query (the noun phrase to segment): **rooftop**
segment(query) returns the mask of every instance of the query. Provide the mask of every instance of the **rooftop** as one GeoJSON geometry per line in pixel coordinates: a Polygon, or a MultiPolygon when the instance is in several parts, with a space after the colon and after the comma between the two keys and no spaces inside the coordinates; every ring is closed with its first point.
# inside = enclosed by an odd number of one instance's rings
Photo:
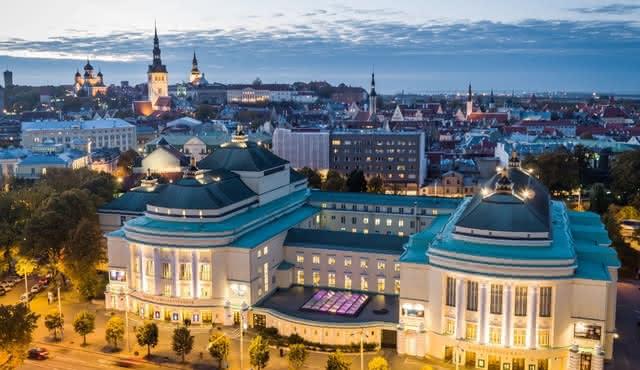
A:
{"type": "Polygon", "coordinates": [[[400,255],[404,251],[403,246],[410,238],[393,235],[378,234],[372,233],[366,234],[343,231],[318,230],[310,229],[293,228],[289,230],[284,242],[284,246],[289,246],[330,250],[342,250],[386,254],[400,255]]]}
{"type": "Polygon", "coordinates": [[[373,205],[388,206],[398,206],[407,207],[407,211],[415,206],[419,208],[450,209],[452,210],[456,209],[462,200],[455,198],[412,196],[406,196],[366,193],[344,192],[332,192],[328,191],[312,190],[310,201],[313,202],[339,203],[349,203],[373,205]]]}
{"type": "Polygon", "coordinates": [[[22,122],[22,131],[58,130],[85,129],[96,129],[119,128],[133,128],[135,126],[121,119],[103,119],[99,120],[73,121],[62,121],[54,120],[34,121],[22,122]]]}
{"type": "Polygon", "coordinates": [[[250,142],[245,143],[227,143],[218,148],[198,163],[198,167],[204,169],[217,169],[221,168],[233,171],[243,171],[256,172],[263,171],[290,163],[289,162],[277,156],[265,148],[250,142]]]}

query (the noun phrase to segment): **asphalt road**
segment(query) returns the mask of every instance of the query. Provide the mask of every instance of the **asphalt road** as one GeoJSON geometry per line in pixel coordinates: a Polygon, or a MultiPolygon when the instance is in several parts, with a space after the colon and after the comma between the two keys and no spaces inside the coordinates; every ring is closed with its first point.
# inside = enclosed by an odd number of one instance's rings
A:
{"type": "Polygon", "coordinates": [[[606,370],[637,370],[640,366],[640,327],[638,324],[640,321],[640,281],[634,280],[626,280],[618,283],[617,288],[617,297],[616,326],[619,337],[614,344],[613,360],[606,362],[606,370]]]}

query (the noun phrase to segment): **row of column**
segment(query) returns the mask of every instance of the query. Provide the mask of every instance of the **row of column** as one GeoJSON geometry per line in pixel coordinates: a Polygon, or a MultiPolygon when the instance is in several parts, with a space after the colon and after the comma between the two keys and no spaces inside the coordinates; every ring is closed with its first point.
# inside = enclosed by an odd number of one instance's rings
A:
{"type": "MultiPolygon", "coordinates": [[[[162,271],[159,252],[159,248],[153,248],[154,283],[153,295],[163,295],[162,286],[162,271]]],[[[180,297],[180,283],[178,267],[179,257],[179,250],[175,249],[172,252],[172,257],[171,261],[173,284],[173,289],[172,296],[176,297],[180,297]]],[[[198,256],[196,250],[191,253],[191,281],[192,285],[191,290],[191,296],[195,298],[199,297],[198,290],[199,286],[198,265],[198,256]]],[[[133,257],[138,259],[138,263],[140,267],[139,276],[139,286],[143,292],[149,291],[148,286],[146,266],[145,267],[142,249],[138,255],[133,257]]]]}
{"type": "MultiPolygon", "coordinates": [[[[502,294],[502,345],[508,347],[512,345],[512,333],[513,329],[512,325],[513,307],[515,302],[513,298],[513,286],[509,284],[504,284],[502,294]]],[[[488,287],[488,283],[480,282],[478,290],[478,331],[477,340],[479,344],[485,344],[489,342],[488,308],[490,303],[488,287]]],[[[532,349],[537,348],[537,304],[538,288],[535,286],[527,286],[527,326],[526,347],[532,349]]],[[[467,296],[465,279],[456,278],[456,305],[455,310],[456,316],[455,337],[459,339],[465,338],[466,318],[466,302],[467,296]]]]}

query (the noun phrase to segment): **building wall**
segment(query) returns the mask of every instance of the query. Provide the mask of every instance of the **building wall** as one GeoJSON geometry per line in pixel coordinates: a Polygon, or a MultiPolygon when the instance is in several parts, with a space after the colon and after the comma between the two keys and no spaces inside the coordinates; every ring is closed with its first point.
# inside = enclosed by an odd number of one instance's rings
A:
{"type": "Polygon", "coordinates": [[[329,170],[329,131],[310,132],[302,131],[294,131],[287,129],[277,128],[273,135],[273,153],[280,157],[289,161],[291,166],[296,169],[306,167],[318,170],[329,170]]]}
{"type": "Polygon", "coordinates": [[[135,126],[129,127],[118,127],[110,128],[88,129],[77,128],[67,129],[47,129],[22,131],[22,144],[25,149],[31,149],[36,145],[42,144],[47,138],[59,144],[64,144],[69,147],[75,138],[83,138],[88,140],[91,144],[92,148],[119,148],[122,152],[131,149],[135,149],[136,143],[136,135],[135,126]]]}
{"type": "Polygon", "coordinates": [[[148,75],[148,97],[152,104],[155,111],[157,99],[164,96],[169,96],[168,87],[168,73],[164,72],[149,72],[148,75]]]}

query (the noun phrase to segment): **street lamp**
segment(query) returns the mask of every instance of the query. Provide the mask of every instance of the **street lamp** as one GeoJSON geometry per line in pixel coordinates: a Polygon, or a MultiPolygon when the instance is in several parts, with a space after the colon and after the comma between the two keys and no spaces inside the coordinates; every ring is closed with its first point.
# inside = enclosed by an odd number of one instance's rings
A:
{"type": "Polygon", "coordinates": [[[244,353],[243,344],[243,333],[247,326],[246,319],[244,316],[247,312],[248,308],[248,306],[245,301],[241,306],[240,317],[240,364],[241,362],[240,369],[244,369],[243,360],[243,351],[244,353]]]}
{"type": "MultiPolygon", "coordinates": [[[[364,362],[363,343],[363,339],[364,337],[368,338],[368,335],[364,333],[364,329],[361,329],[359,335],[360,333],[360,354],[361,370],[364,370],[364,362]]],[[[357,335],[355,334],[351,334],[351,336],[357,335]]]]}

